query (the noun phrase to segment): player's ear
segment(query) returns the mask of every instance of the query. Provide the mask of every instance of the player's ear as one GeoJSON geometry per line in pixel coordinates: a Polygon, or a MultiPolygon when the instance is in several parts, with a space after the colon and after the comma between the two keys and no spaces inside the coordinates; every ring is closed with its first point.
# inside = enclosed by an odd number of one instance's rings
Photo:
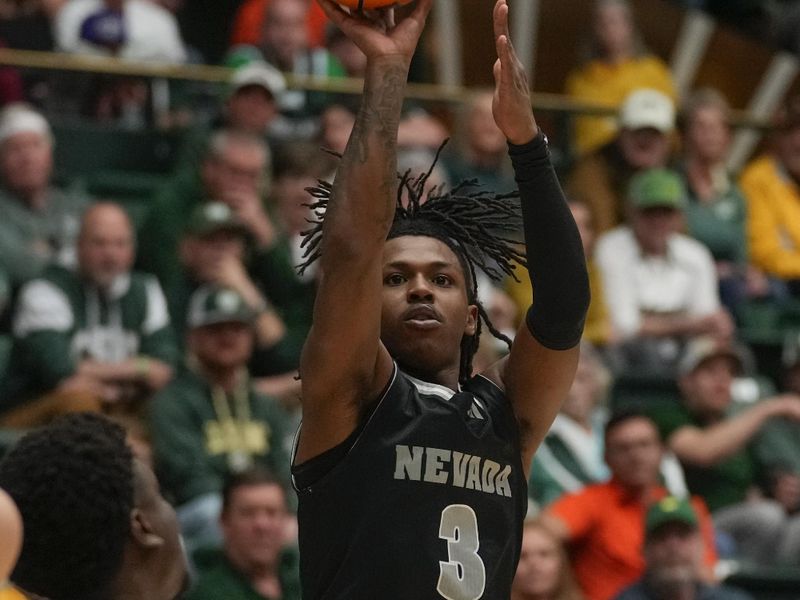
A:
{"type": "Polygon", "coordinates": [[[153,549],[162,546],[165,542],[164,538],[157,534],[152,527],[150,521],[145,513],[140,508],[134,508],[131,512],[131,536],[134,542],[141,547],[149,549],[153,549]]]}
{"type": "Polygon", "coordinates": [[[475,335],[477,328],[477,324],[479,316],[478,307],[475,305],[469,305],[468,310],[467,317],[465,325],[464,334],[468,336],[475,335]]]}

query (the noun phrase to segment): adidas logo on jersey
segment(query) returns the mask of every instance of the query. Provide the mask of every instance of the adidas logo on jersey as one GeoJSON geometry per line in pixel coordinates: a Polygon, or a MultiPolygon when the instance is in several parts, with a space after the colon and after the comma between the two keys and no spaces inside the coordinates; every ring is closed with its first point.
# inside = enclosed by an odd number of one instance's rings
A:
{"type": "Polygon", "coordinates": [[[480,410],[483,407],[475,399],[467,413],[471,417],[475,419],[479,419],[484,420],[485,418],[480,410]]]}

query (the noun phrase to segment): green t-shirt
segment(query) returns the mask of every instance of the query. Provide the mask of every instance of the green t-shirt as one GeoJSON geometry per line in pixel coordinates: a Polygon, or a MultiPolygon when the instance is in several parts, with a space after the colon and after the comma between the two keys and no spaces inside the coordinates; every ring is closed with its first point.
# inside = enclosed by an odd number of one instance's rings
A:
{"type": "MultiPolygon", "coordinates": [[[[711,467],[701,467],[682,463],[687,485],[691,493],[703,497],[711,512],[745,501],[748,490],[755,482],[758,467],[749,448],[744,448],[718,464],[711,467]]],[[[665,403],[650,410],[649,414],[656,424],[663,440],[667,441],[672,433],[684,426],[692,426],[702,429],[706,426],[695,417],[680,403],[665,403]]]]}
{"type": "Polygon", "coordinates": [[[702,202],[692,197],[685,210],[685,215],[689,234],[707,247],[716,261],[726,261],[742,265],[747,259],[747,248],[745,231],[746,213],[745,200],[743,194],[735,184],[731,183],[726,192],[719,195],[710,202],[702,202]]]}
{"type": "Polygon", "coordinates": [[[195,557],[200,573],[198,581],[182,600],[301,600],[299,573],[299,555],[295,549],[285,549],[279,558],[278,575],[282,591],[281,597],[266,598],[258,593],[244,575],[237,571],[225,557],[221,551],[215,550],[196,553],[195,557]]]}
{"type": "Polygon", "coordinates": [[[261,394],[245,383],[241,393],[217,396],[207,381],[190,369],[183,369],[152,401],[150,407],[150,422],[157,475],[167,495],[177,504],[182,504],[204,494],[221,492],[226,478],[233,471],[253,464],[265,467],[274,472],[285,484],[289,484],[288,416],[276,401],[261,394]],[[246,401],[246,415],[242,415],[241,399],[246,401]],[[219,414],[221,408],[226,414],[219,414]]]}
{"type": "Polygon", "coordinates": [[[41,276],[27,283],[20,292],[12,325],[14,337],[6,385],[0,385],[0,410],[11,408],[23,401],[49,391],[64,379],[74,374],[81,359],[90,358],[104,362],[119,362],[138,356],[147,356],[172,364],[178,363],[179,352],[170,323],[166,301],[158,283],[153,276],[134,271],[119,277],[107,292],[102,291],[86,282],[77,272],[51,265],[41,276]]]}

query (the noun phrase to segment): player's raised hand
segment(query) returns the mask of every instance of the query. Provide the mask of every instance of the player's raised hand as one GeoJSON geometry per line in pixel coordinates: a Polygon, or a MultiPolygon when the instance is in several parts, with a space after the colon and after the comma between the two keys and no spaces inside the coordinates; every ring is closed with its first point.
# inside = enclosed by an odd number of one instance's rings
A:
{"type": "Polygon", "coordinates": [[[397,55],[407,61],[411,60],[434,0],[418,0],[411,14],[396,24],[393,8],[384,8],[361,12],[349,11],[332,0],[317,0],[330,20],[342,30],[362,51],[370,59],[397,55]]]}
{"type": "Polygon", "coordinates": [[[509,9],[506,0],[497,0],[493,13],[493,20],[497,59],[494,66],[495,90],[493,104],[493,114],[496,123],[509,141],[516,144],[523,144],[532,140],[539,133],[532,111],[529,85],[525,71],[514,50],[510,37],[508,25],[509,9]]]}

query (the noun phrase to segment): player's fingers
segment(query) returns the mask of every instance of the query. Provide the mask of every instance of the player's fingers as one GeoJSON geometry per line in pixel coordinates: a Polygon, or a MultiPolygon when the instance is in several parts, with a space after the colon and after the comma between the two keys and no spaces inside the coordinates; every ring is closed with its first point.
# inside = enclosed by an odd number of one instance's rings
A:
{"type": "Polygon", "coordinates": [[[502,78],[502,63],[499,57],[495,62],[493,66],[493,74],[496,84],[500,85],[502,78]]]}
{"type": "Polygon", "coordinates": [[[500,0],[496,6],[493,20],[494,24],[496,38],[503,35],[510,39],[510,36],[508,26],[508,22],[509,8],[505,0],[500,0]]]}
{"type": "Polygon", "coordinates": [[[384,25],[388,31],[394,28],[396,24],[394,8],[391,7],[384,10],[381,15],[384,25]]]}
{"type": "Polygon", "coordinates": [[[494,37],[496,41],[503,33],[502,28],[500,24],[500,16],[499,11],[501,6],[505,4],[505,0],[497,0],[494,6],[493,11],[493,23],[494,37]]]}
{"type": "Polygon", "coordinates": [[[508,84],[512,82],[513,72],[513,65],[509,41],[505,35],[501,35],[498,39],[498,54],[502,69],[502,77],[501,82],[504,84],[508,84]]]}
{"type": "Polygon", "coordinates": [[[433,6],[434,0],[418,0],[412,12],[409,16],[409,18],[413,19],[424,25],[424,23],[433,6]]]}
{"type": "Polygon", "coordinates": [[[338,26],[348,17],[348,14],[343,10],[341,6],[335,3],[331,0],[317,0],[323,11],[332,22],[338,26]]]}

